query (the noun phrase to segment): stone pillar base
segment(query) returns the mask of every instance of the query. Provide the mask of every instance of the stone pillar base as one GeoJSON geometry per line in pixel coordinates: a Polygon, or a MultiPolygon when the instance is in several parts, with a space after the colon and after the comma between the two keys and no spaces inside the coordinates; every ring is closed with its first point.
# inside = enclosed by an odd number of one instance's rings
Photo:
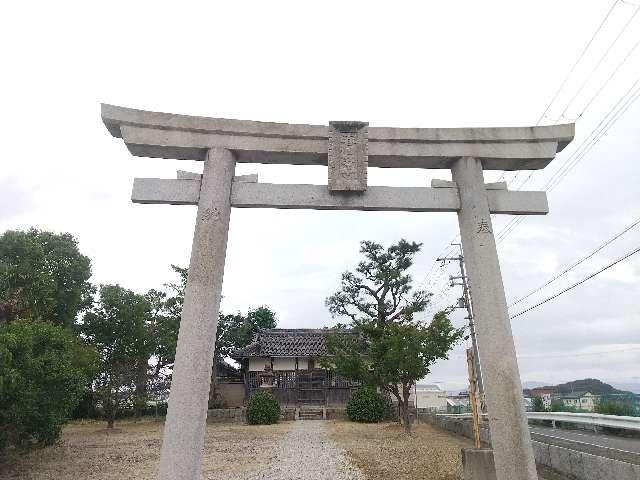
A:
{"type": "Polygon", "coordinates": [[[464,480],[497,480],[492,449],[483,448],[479,449],[467,448],[463,448],[462,451],[463,477],[464,480]]]}

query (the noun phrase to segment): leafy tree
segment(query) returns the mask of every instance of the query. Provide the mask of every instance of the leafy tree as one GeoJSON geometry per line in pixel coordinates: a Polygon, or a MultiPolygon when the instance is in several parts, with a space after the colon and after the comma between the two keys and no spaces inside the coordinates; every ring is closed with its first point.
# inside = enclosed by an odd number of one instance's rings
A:
{"type": "Polygon", "coordinates": [[[638,412],[634,405],[636,400],[632,397],[628,398],[630,399],[614,400],[604,399],[599,401],[595,408],[595,412],[608,415],[627,416],[637,416],[638,412]]]}
{"type": "Polygon", "coordinates": [[[362,241],[360,252],[365,256],[365,260],[360,262],[354,273],[348,271],[342,274],[341,290],[329,297],[325,303],[332,315],[350,317],[352,326],[370,330],[383,327],[389,322],[411,320],[415,313],[424,311],[429,301],[430,294],[420,289],[412,291],[411,277],[407,272],[413,262],[413,256],[421,249],[421,244],[402,240],[385,250],[382,245],[369,241],[362,241]]]}
{"type": "Polygon", "coordinates": [[[210,404],[212,408],[221,407],[221,399],[217,391],[217,367],[226,358],[231,356],[233,352],[250,344],[258,330],[262,328],[275,328],[277,323],[276,314],[268,307],[262,306],[255,309],[250,309],[245,317],[242,313],[230,314],[220,314],[216,335],[216,344],[215,349],[210,392],[210,404]]]}
{"type": "Polygon", "coordinates": [[[99,355],[98,374],[94,382],[94,387],[108,421],[108,427],[112,428],[118,411],[125,405],[132,404],[138,413],[146,402],[146,389],[148,361],[155,347],[150,326],[151,308],[148,298],[116,285],[101,285],[100,290],[100,301],[95,307],[84,315],[81,330],[90,344],[95,347],[99,355]]]}
{"type": "Polygon", "coordinates": [[[0,450],[9,447],[25,448],[35,445],[49,445],[55,441],[67,419],[82,397],[85,386],[92,376],[96,358],[95,351],[82,344],[68,329],[48,322],[27,320],[17,320],[0,327],[0,450]]]}
{"type": "MultiPolygon", "coordinates": [[[[211,379],[210,398],[209,402],[212,408],[219,406],[221,400],[217,391],[217,366],[226,358],[230,357],[233,352],[250,344],[258,330],[262,328],[275,328],[277,324],[276,314],[268,306],[262,306],[257,308],[249,310],[246,316],[238,312],[234,314],[225,314],[220,311],[216,335],[216,340],[211,379]]],[[[175,353],[177,336],[183,305],[188,273],[188,269],[172,265],[173,270],[180,275],[180,282],[166,285],[172,290],[174,295],[166,299],[165,306],[167,313],[167,318],[159,328],[160,335],[156,357],[167,360],[166,365],[172,364],[175,353]]]]}
{"type": "Polygon", "coordinates": [[[154,335],[156,339],[156,348],[154,354],[157,362],[156,369],[158,373],[165,368],[171,368],[175,360],[175,355],[180,322],[183,306],[188,272],[188,268],[183,268],[172,264],[171,267],[178,276],[178,283],[173,283],[165,284],[172,294],[159,299],[157,303],[151,303],[158,312],[154,335]]]}
{"type": "Polygon", "coordinates": [[[533,398],[532,396],[532,403],[533,411],[536,412],[542,412],[546,411],[542,397],[538,396],[534,396],[533,398]]]}
{"type": "Polygon", "coordinates": [[[380,422],[384,417],[388,410],[389,406],[386,398],[373,387],[365,386],[355,391],[349,400],[346,408],[346,412],[350,420],[355,422],[372,423],[380,422]]]}
{"type": "Polygon", "coordinates": [[[394,396],[398,402],[406,431],[410,432],[409,399],[412,384],[429,373],[430,367],[436,360],[447,358],[449,350],[463,337],[463,329],[455,329],[444,312],[437,313],[429,324],[414,319],[414,314],[424,311],[431,295],[423,290],[413,290],[411,284],[412,280],[407,271],[413,263],[413,258],[422,245],[401,240],[385,250],[380,244],[368,241],[361,242],[361,252],[366,259],[359,263],[355,273],[346,272],[342,275],[341,290],[326,300],[326,304],[333,316],[346,316],[350,318],[350,324],[337,326],[338,330],[350,329],[354,335],[334,334],[328,336],[327,345],[329,357],[323,361],[324,365],[335,370],[340,374],[368,385],[374,385],[394,396]]]}
{"type": "Polygon", "coordinates": [[[89,282],[91,274],[91,264],[89,258],[83,255],[79,251],[76,239],[69,233],[60,234],[34,229],[26,231],[7,231],[0,236],[0,324],[20,318],[48,321],[58,325],[73,326],[77,315],[91,306],[94,289],[89,282]]]}
{"type": "Polygon", "coordinates": [[[564,403],[560,400],[552,400],[550,410],[553,412],[561,412],[566,410],[564,410],[565,408],[564,403]]]}

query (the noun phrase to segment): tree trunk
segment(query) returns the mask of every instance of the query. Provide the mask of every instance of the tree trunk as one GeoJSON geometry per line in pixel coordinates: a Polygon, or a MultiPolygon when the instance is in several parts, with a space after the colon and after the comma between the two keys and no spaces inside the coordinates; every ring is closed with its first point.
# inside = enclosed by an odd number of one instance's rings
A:
{"type": "Polygon", "coordinates": [[[411,430],[411,421],[409,408],[410,386],[403,385],[402,392],[402,404],[404,427],[405,433],[409,434],[411,430]]]}
{"type": "Polygon", "coordinates": [[[209,408],[220,408],[219,402],[219,395],[217,389],[218,384],[217,377],[217,371],[218,361],[214,357],[211,374],[211,381],[209,395],[209,408]]]}
{"type": "Polygon", "coordinates": [[[403,409],[404,427],[405,433],[409,434],[411,431],[410,413],[409,408],[409,400],[408,395],[404,397],[403,404],[403,409]]]}
{"type": "Polygon", "coordinates": [[[116,415],[116,406],[115,402],[113,398],[109,398],[109,405],[107,413],[106,411],[108,418],[108,427],[109,429],[113,429],[116,415]]]}
{"type": "Polygon", "coordinates": [[[147,396],[148,374],[148,362],[146,360],[140,362],[136,369],[135,391],[134,406],[134,414],[136,421],[139,420],[146,406],[147,396]]]}

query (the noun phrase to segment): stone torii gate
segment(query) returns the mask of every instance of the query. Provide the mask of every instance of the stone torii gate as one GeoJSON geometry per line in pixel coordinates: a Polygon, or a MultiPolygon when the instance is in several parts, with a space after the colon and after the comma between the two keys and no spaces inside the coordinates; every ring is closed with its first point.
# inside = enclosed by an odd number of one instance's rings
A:
{"type": "Polygon", "coordinates": [[[457,212],[471,291],[497,476],[498,480],[532,480],[537,478],[529,431],[523,405],[522,390],[490,214],[547,214],[548,208],[545,192],[508,191],[504,183],[484,184],[483,170],[532,170],[544,168],[573,139],[574,125],[502,128],[373,128],[362,122],[330,122],[328,126],[282,124],[188,116],[137,110],[102,104],[102,118],[111,135],[121,138],[134,156],[204,161],[203,175],[179,171],[176,179],[135,178],[131,200],[137,203],[197,205],[198,209],[161,454],[159,480],[192,480],[200,478],[208,395],[222,284],[231,207],[301,209],[434,212],[457,212]],[[286,185],[258,183],[257,175],[234,176],[236,162],[306,165],[328,165],[328,185],[286,185]],[[367,167],[451,169],[453,182],[433,180],[431,188],[367,186],[367,167]]]}

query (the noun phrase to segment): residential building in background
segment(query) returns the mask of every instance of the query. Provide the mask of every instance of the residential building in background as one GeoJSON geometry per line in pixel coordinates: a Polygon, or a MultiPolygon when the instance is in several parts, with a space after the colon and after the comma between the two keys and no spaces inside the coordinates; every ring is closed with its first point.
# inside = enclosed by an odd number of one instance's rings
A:
{"type": "Polygon", "coordinates": [[[417,384],[415,387],[415,404],[417,408],[438,412],[447,412],[447,393],[439,386],[435,384],[417,384]]]}

